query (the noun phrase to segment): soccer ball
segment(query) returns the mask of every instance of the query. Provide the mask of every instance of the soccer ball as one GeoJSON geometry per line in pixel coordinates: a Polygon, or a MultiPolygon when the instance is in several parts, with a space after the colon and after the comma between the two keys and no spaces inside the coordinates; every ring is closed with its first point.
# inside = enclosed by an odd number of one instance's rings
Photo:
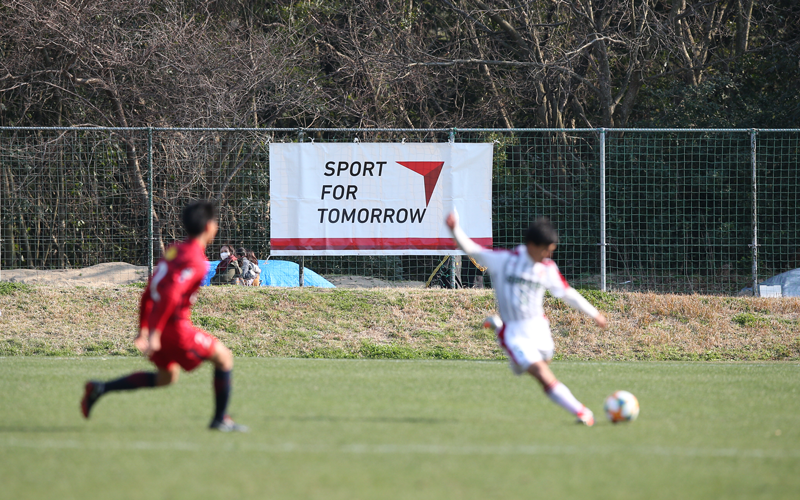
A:
{"type": "Polygon", "coordinates": [[[637,398],[629,392],[625,391],[617,391],[606,398],[604,405],[604,410],[609,420],[613,423],[625,422],[635,420],[639,413],[639,404],[637,398]]]}
{"type": "Polygon", "coordinates": [[[500,317],[496,315],[488,317],[484,320],[483,327],[495,331],[499,330],[503,325],[503,323],[500,317]]]}

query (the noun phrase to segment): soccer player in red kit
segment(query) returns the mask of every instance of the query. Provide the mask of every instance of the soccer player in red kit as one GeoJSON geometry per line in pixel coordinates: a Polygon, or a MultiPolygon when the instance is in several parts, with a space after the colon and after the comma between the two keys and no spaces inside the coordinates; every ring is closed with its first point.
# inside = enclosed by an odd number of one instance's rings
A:
{"type": "Polygon", "coordinates": [[[190,319],[191,307],[196,299],[196,293],[209,268],[204,249],[213,241],[218,229],[214,204],[207,201],[198,201],[187,206],[182,213],[182,222],[188,234],[188,239],[167,249],[150,279],[142,296],[140,307],[140,331],[133,344],[158,368],[157,372],[137,372],[108,382],[90,381],[86,383],[80,409],[87,420],[93,406],[101,396],[109,392],[130,390],[146,387],[159,387],[169,385],[177,381],[181,368],[190,372],[206,360],[214,365],[215,414],[210,424],[211,430],[246,432],[247,428],[234,422],[226,413],[231,390],[233,359],[231,351],[211,335],[193,326],[190,319]]]}

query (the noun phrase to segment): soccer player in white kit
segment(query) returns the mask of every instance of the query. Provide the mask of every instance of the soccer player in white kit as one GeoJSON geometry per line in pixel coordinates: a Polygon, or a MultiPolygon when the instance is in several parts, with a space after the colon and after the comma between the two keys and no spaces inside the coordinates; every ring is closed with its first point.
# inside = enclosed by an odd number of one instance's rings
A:
{"type": "Polygon", "coordinates": [[[498,341],[508,356],[511,367],[516,375],[527,372],[539,381],[549,398],[577,417],[578,422],[591,427],[594,423],[593,412],[576,399],[565,385],[558,381],[548,366],[555,350],[547,318],[543,309],[544,290],[549,290],[553,296],[592,317],[598,326],[605,329],[608,321],[574,289],[570,287],[559,271],[557,265],[550,259],[558,244],[558,234],[547,218],[536,219],[526,231],[526,245],[521,245],[511,251],[502,250],[496,251],[485,249],[470,239],[459,226],[457,212],[452,212],[446,219],[447,226],[451,229],[453,238],[462,250],[482,265],[488,267],[496,297],[500,318],[487,318],[487,323],[495,328],[498,341]]]}

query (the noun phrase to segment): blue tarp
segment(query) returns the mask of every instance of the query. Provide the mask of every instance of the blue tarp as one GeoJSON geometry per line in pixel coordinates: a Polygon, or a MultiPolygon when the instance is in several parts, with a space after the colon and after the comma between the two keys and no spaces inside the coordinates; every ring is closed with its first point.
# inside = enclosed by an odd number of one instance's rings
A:
{"type": "MultiPolygon", "coordinates": [[[[261,270],[260,281],[260,286],[299,287],[299,265],[293,262],[278,260],[270,260],[268,261],[259,261],[259,266],[261,270]]],[[[308,268],[304,268],[304,286],[327,288],[335,288],[332,284],[316,273],[308,268]]],[[[216,268],[221,261],[218,260],[209,262],[209,270],[203,281],[201,282],[201,286],[208,286],[212,277],[216,274],[216,268]]]]}
{"type": "Polygon", "coordinates": [[[781,285],[782,297],[795,297],[800,296],[800,269],[794,269],[767,279],[761,282],[760,285],[781,285]]]}

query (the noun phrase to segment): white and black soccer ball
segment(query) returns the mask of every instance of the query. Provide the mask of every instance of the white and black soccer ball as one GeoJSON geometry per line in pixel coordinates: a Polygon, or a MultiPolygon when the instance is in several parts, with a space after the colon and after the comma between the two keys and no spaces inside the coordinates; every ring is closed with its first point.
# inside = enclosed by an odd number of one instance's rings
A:
{"type": "Polygon", "coordinates": [[[605,414],[612,423],[616,423],[632,421],[638,417],[640,408],[637,398],[631,393],[627,391],[617,391],[606,398],[604,405],[605,414]]]}

